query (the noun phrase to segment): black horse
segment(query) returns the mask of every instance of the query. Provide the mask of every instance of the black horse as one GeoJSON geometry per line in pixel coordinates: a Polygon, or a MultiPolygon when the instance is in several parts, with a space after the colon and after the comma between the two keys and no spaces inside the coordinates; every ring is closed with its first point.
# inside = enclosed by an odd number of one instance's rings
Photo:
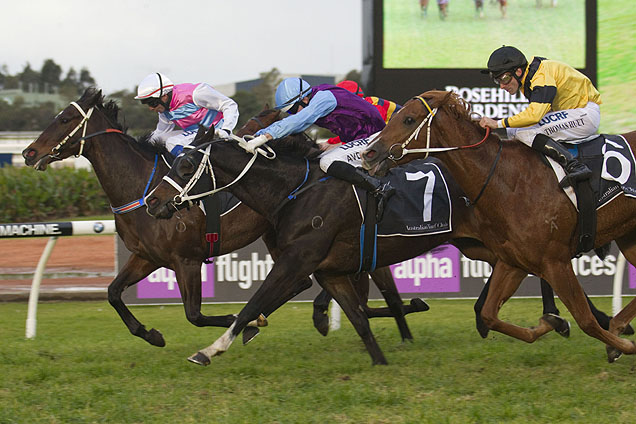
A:
{"type": "MultiPolygon", "coordinates": [[[[277,157],[273,160],[250,156],[234,142],[220,141],[205,142],[213,135],[199,136],[195,142],[198,147],[178,157],[171,171],[147,198],[148,212],[158,218],[171,218],[174,210],[185,205],[188,195],[207,193],[213,186],[228,186],[232,193],[267,219],[275,230],[278,254],[274,266],[262,285],[238,315],[237,319],[224,335],[213,344],[190,357],[191,362],[207,365],[212,357],[225,351],[247,323],[259,315],[263,310],[272,308],[271,294],[282,289],[301,276],[312,273],[323,277],[324,288],[336,299],[364,342],[374,364],[386,364],[386,360],[372,334],[365,314],[360,311],[355,290],[346,276],[357,271],[359,264],[359,231],[361,220],[350,184],[333,178],[322,183],[320,188],[309,189],[292,201],[288,201],[288,196],[304,179],[309,186],[324,176],[315,162],[301,160],[293,154],[285,154],[277,148],[277,157]],[[209,165],[205,178],[200,178],[187,194],[180,189],[193,179],[201,163],[209,165]],[[235,180],[239,173],[251,166],[241,179],[235,180]]],[[[378,239],[378,266],[384,266],[417,256],[453,238],[453,242],[468,257],[494,262],[494,256],[476,239],[471,210],[461,199],[463,195],[454,184],[449,184],[453,206],[454,229],[452,233],[415,237],[392,237],[378,239]]],[[[540,325],[553,329],[546,320],[542,318],[540,325]]]]}

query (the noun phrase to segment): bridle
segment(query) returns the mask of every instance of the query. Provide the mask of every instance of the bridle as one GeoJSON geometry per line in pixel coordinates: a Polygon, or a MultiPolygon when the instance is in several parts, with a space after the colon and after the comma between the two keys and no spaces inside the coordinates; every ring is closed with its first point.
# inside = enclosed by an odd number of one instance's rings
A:
{"type": "MultiPolygon", "coordinates": [[[[195,147],[189,146],[183,148],[191,150],[182,154],[182,161],[186,156],[190,160],[191,155],[196,152],[202,153],[202,157],[196,170],[192,176],[183,187],[168,175],[162,178],[179,193],[173,197],[172,203],[175,205],[180,205],[187,202],[191,205],[193,200],[200,199],[223,190],[231,186],[240,180],[249,170],[257,158],[259,154],[270,160],[276,159],[276,153],[267,145],[262,146],[267,150],[258,147],[243,169],[235,179],[226,185],[218,188],[214,171],[213,166],[210,160],[210,151],[213,144],[219,142],[224,142],[227,140],[214,140],[195,147]],[[198,182],[204,172],[210,174],[210,178],[212,182],[212,189],[198,194],[190,195],[189,192],[198,182]]],[[[235,140],[243,142],[245,141],[238,137],[231,135],[235,140]]],[[[146,198],[154,192],[153,190],[146,198]]]]}
{"type": "Polygon", "coordinates": [[[391,146],[390,145],[388,158],[393,161],[397,161],[403,158],[405,155],[413,153],[426,153],[425,158],[427,158],[430,153],[439,152],[443,152],[476,147],[483,143],[487,139],[490,134],[490,128],[486,128],[486,134],[482,140],[477,143],[467,146],[445,147],[430,147],[431,137],[431,128],[433,119],[436,115],[438,108],[431,108],[430,106],[424,98],[420,96],[416,96],[411,99],[414,100],[418,100],[425,106],[429,113],[418,126],[402,144],[396,143],[391,146]],[[410,149],[405,148],[407,147],[411,141],[418,138],[421,130],[426,125],[427,136],[425,148],[410,149]],[[400,150],[399,156],[392,153],[395,146],[399,146],[400,150]]]}
{"type": "Polygon", "coordinates": [[[92,106],[86,113],[76,102],[69,103],[76,108],[83,117],[79,124],[59,143],[51,149],[49,156],[55,159],[59,159],[60,152],[63,146],[82,128],[82,136],[76,142],[80,142],[80,148],[78,153],[74,156],[77,158],[82,155],[85,143],[87,139],[103,134],[114,133],[124,134],[124,132],[118,129],[112,128],[108,128],[105,130],[86,135],[89,120],[96,106],[92,106]]]}
{"type": "MultiPolygon", "coordinates": [[[[431,153],[436,152],[444,152],[478,147],[487,140],[490,134],[490,128],[486,128],[486,133],[483,139],[476,143],[470,145],[462,146],[434,148],[430,148],[431,134],[431,127],[433,119],[437,112],[438,108],[431,108],[424,98],[420,96],[415,96],[413,100],[417,99],[425,106],[429,113],[418,126],[415,130],[401,145],[398,143],[392,145],[389,149],[389,159],[395,162],[403,158],[406,154],[415,153],[426,153],[425,158],[431,153]],[[421,130],[425,124],[427,127],[427,139],[425,148],[417,149],[407,149],[406,147],[413,139],[417,139],[421,130]],[[400,146],[401,150],[400,156],[398,157],[391,153],[395,146],[400,146]]],[[[465,198],[467,204],[476,205],[483,193],[494,173],[495,168],[500,158],[503,145],[499,139],[499,149],[484,183],[475,200],[471,202],[468,198],[465,198]]]]}

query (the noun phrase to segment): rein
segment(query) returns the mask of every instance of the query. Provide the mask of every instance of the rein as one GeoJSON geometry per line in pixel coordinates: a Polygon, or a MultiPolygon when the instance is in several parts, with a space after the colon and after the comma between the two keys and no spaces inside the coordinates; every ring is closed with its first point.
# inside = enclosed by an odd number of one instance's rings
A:
{"type": "Polygon", "coordinates": [[[217,187],[214,171],[210,158],[210,151],[212,144],[223,140],[214,140],[193,148],[187,155],[197,151],[201,152],[203,155],[196,171],[183,188],[182,186],[167,175],[163,177],[165,181],[177,190],[178,194],[174,196],[173,202],[176,206],[186,202],[192,203],[192,200],[196,200],[221,191],[231,186],[240,180],[249,170],[257,158],[259,154],[270,160],[275,158],[276,154],[269,146],[265,145],[266,151],[261,148],[257,148],[247,164],[235,179],[223,187],[217,187]],[[212,190],[190,196],[189,192],[199,180],[204,172],[209,171],[213,186],[212,190]]]}

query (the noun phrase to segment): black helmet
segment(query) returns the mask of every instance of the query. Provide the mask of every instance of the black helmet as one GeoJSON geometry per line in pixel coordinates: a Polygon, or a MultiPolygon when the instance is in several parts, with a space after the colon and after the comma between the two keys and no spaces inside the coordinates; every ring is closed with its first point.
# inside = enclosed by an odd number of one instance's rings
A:
{"type": "Polygon", "coordinates": [[[524,69],[527,65],[527,60],[523,53],[515,47],[509,46],[502,46],[492,53],[488,61],[488,69],[480,71],[483,73],[490,73],[494,78],[505,72],[509,71],[513,71],[519,68],[524,69]]]}

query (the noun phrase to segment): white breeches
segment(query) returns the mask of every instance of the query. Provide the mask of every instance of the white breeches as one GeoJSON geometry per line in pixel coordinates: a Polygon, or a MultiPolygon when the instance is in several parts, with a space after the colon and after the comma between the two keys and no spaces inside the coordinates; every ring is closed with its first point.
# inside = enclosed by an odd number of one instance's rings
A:
{"type": "Polygon", "coordinates": [[[322,154],[320,160],[320,167],[325,173],[333,161],[344,161],[355,167],[361,166],[361,158],[360,153],[374,140],[378,133],[376,133],[366,138],[352,141],[331,149],[322,154]]]}
{"type": "Polygon", "coordinates": [[[518,128],[506,128],[507,134],[509,138],[518,140],[531,147],[535,136],[540,133],[545,135],[557,141],[573,143],[585,142],[589,138],[596,135],[600,124],[600,107],[597,103],[588,102],[586,106],[581,108],[565,110],[547,113],[538,123],[530,127],[518,128]]]}

